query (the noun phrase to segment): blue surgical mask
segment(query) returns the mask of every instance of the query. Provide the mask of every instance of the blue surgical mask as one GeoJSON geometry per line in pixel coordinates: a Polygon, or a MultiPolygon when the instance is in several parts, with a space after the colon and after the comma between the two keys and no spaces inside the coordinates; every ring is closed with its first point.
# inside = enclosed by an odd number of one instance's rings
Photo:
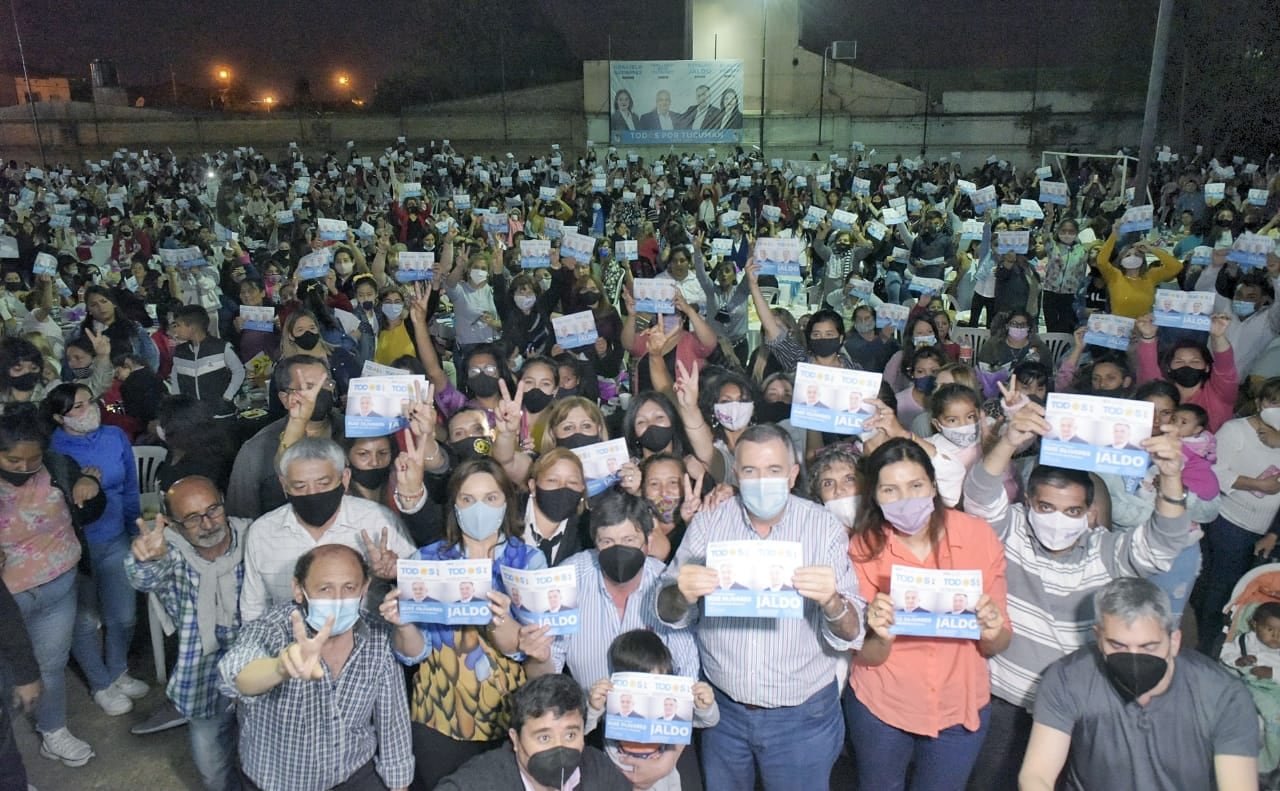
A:
{"type": "Polygon", "coordinates": [[[1232,305],[1233,313],[1238,317],[1243,319],[1249,317],[1256,311],[1256,307],[1253,302],[1237,300],[1233,300],[1232,305]]]}
{"type": "Polygon", "coordinates": [[[502,526],[507,510],[506,505],[498,506],[492,506],[483,502],[477,502],[466,508],[455,507],[455,513],[461,530],[466,536],[478,541],[486,540],[496,534],[502,526]]]}
{"type": "Polygon", "coordinates": [[[760,519],[770,519],[779,515],[786,506],[790,490],[789,478],[753,478],[740,480],[739,485],[741,497],[745,507],[750,514],[760,519]]]}
{"type": "Polygon", "coordinates": [[[359,618],[363,600],[359,597],[347,599],[311,599],[304,590],[303,594],[307,604],[306,622],[314,631],[320,631],[331,616],[335,619],[330,635],[339,635],[351,629],[359,618]]]}
{"type": "Polygon", "coordinates": [[[404,303],[385,303],[380,307],[384,315],[388,320],[395,320],[400,318],[403,313],[404,307],[404,303]]]}

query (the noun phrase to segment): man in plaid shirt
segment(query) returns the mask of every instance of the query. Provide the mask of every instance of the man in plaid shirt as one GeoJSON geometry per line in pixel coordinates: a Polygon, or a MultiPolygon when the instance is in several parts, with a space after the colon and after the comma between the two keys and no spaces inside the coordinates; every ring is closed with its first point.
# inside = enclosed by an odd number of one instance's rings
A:
{"type": "Polygon", "coordinates": [[[235,640],[240,624],[238,602],[243,574],[243,535],[251,520],[226,517],[222,495],[212,481],[199,475],[178,480],[165,495],[165,515],[158,515],[152,526],[139,518],[140,533],[132,542],[132,556],[126,559],[126,572],[133,588],[156,595],[178,630],[178,656],[166,690],[175,707],[189,719],[192,755],[207,791],[221,791],[238,787],[234,776],[236,745],[235,709],[218,688],[217,664],[235,640]]]}

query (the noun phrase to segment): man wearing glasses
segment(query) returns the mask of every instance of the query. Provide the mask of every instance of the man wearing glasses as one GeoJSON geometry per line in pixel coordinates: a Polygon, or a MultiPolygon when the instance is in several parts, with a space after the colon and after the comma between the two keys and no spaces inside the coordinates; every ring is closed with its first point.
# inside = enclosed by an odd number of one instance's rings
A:
{"type": "Polygon", "coordinates": [[[217,791],[232,787],[236,761],[236,726],[234,706],[218,689],[217,664],[235,640],[240,624],[238,601],[243,575],[244,534],[251,520],[227,516],[221,493],[213,482],[203,476],[189,476],[174,483],[164,496],[164,512],[150,524],[138,518],[139,535],[134,538],[125,566],[130,584],[139,591],[154,593],[178,630],[178,659],[170,674],[166,693],[177,709],[188,718],[192,756],[202,778],[204,788],[217,791]]]}

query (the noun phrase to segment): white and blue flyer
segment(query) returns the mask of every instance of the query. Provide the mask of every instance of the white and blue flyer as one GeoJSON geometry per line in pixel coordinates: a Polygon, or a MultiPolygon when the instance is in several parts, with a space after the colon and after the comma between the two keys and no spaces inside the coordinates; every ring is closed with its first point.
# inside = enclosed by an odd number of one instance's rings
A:
{"type": "Polygon", "coordinates": [[[1149,204],[1129,207],[1121,217],[1118,229],[1120,233],[1131,233],[1151,230],[1153,226],[1153,207],[1149,204]]]}
{"type": "Polygon", "coordinates": [[[747,540],[743,541],[713,541],[707,545],[705,565],[718,573],[717,589],[703,598],[703,617],[775,618],[803,618],[804,600],[795,589],[792,580],[793,571],[803,565],[803,550],[800,542],[747,540]]]}
{"type": "Polygon", "coordinates": [[[754,248],[755,261],[761,266],[759,276],[771,275],[777,277],[800,277],[800,238],[777,238],[767,237],[757,239],[754,248]]]}
{"type": "Polygon", "coordinates": [[[373,437],[390,435],[408,426],[408,420],[404,415],[406,406],[416,401],[429,401],[431,397],[430,388],[425,376],[406,373],[398,376],[376,377],[362,377],[351,379],[348,386],[345,417],[345,432],[347,437],[373,437]]]}
{"type": "Polygon", "coordinates": [[[599,337],[594,315],[591,311],[587,310],[572,314],[552,317],[554,335],[558,344],[565,349],[573,349],[593,345],[599,337]]]}
{"type": "Polygon", "coordinates": [[[894,564],[891,571],[890,596],[894,604],[894,623],[890,630],[893,635],[962,639],[979,639],[980,629],[976,615],[977,603],[982,595],[982,572],[977,570],[929,569],[894,564]]]}
{"type": "Polygon", "coordinates": [[[1129,348],[1135,322],[1132,318],[1117,316],[1112,314],[1094,313],[1088,317],[1084,342],[1088,345],[1093,345],[1120,350],[1125,350],[1129,348]]]}
{"type": "Polygon", "coordinates": [[[614,243],[614,254],[617,260],[622,261],[634,261],[638,260],[638,241],[634,239],[623,239],[614,243]]]}
{"type": "Polygon", "coordinates": [[[550,240],[530,239],[525,239],[520,241],[520,259],[522,269],[528,269],[549,268],[551,255],[550,240]]]}
{"type": "Polygon", "coordinates": [[[790,418],[793,427],[850,435],[862,433],[863,422],[875,413],[875,408],[868,400],[878,398],[882,377],[880,372],[848,370],[799,362],[796,370],[790,418]]]}
{"type": "Polygon", "coordinates": [[[397,561],[397,586],[399,593],[399,614],[402,622],[450,625],[482,625],[490,623],[492,616],[487,595],[492,587],[492,560],[488,558],[475,559],[432,561],[401,559],[397,561]]]}
{"type": "Polygon", "coordinates": [[[1030,231],[1006,231],[996,233],[996,253],[1001,254],[1009,253],[1022,254],[1027,254],[1030,242],[1030,231]]]}
{"type": "Polygon", "coordinates": [[[1155,324],[1160,327],[1206,331],[1210,329],[1213,310],[1217,294],[1213,292],[1185,292],[1172,289],[1157,289],[1155,296],[1153,315],[1155,324]]]}
{"type": "Polygon", "coordinates": [[[695,679],[677,676],[640,673],[614,673],[610,678],[613,689],[607,694],[604,721],[606,739],[647,744],[663,744],[686,745],[692,741],[694,697],[692,689],[695,679]]]}
{"type": "Polygon", "coordinates": [[[582,462],[588,497],[593,497],[601,493],[620,480],[619,472],[622,466],[630,462],[630,456],[625,439],[620,438],[572,449],[582,462]]]}
{"type": "MultiPolygon", "coordinates": [[[[163,266],[168,267],[174,266],[185,269],[206,266],[206,261],[199,247],[191,247],[174,249],[162,248],[158,250],[163,266]]],[[[300,267],[306,259],[305,257],[299,262],[300,267]]],[[[326,272],[328,267],[327,260],[325,264],[326,272]]]]}
{"type": "Polygon", "coordinates": [[[1142,477],[1150,465],[1149,453],[1140,444],[1151,436],[1155,405],[1145,401],[1094,396],[1049,393],[1046,402],[1046,418],[1052,431],[1041,440],[1039,463],[1102,474],[1142,477]]]}
{"type": "Polygon", "coordinates": [[[396,277],[397,282],[405,283],[432,280],[435,261],[435,252],[423,251],[405,251],[398,254],[396,277]]]}
{"type": "Polygon", "coordinates": [[[723,258],[732,254],[733,239],[725,237],[716,237],[711,240],[711,249],[713,255],[723,258]]]}
{"type": "Polygon", "coordinates": [[[677,285],[674,280],[663,278],[641,278],[633,280],[633,294],[638,312],[665,314],[675,314],[674,298],[677,285]]]}
{"type": "MultiPolygon", "coordinates": [[[[913,276],[907,286],[909,291],[923,294],[942,294],[946,284],[943,279],[933,278],[926,278],[913,276]]],[[[932,265],[930,261],[921,261],[921,266],[927,266],[932,265]]]]}
{"type": "Polygon", "coordinates": [[[257,306],[241,305],[240,313],[243,329],[270,333],[275,332],[275,308],[271,306],[257,306]]]}
{"type": "Polygon", "coordinates": [[[322,218],[317,218],[317,225],[318,235],[321,240],[328,241],[346,241],[348,234],[348,225],[345,220],[322,218]]]}
{"type": "Polygon", "coordinates": [[[835,229],[843,231],[851,231],[857,223],[858,218],[855,213],[840,209],[836,209],[831,212],[831,224],[835,229]]]}
{"type": "Polygon", "coordinates": [[[883,328],[891,325],[896,331],[901,332],[905,329],[906,322],[911,309],[907,306],[890,303],[882,303],[876,307],[876,328],[883,328]]]}
{"type": "Polygon", "coordinates": [[[299,261],[297,276],[300,280],[306,280],[321,279],[328,274],[333,256],[332,248],[325,247],[303,256],[299,261]]]}
{"type": "Polygon", "coordinates": [[[1267,256],[1275,251],[1275,241],[1267,236],[1251,233],[1242,233],[1233,243],[1231,248],[1226,257],[1228,261],[1236,262],[1240,267],[1251,268],[1266,266],[1267,256]]]}
{"type": "Polygon", "coordinates": [[[561,243],[561,253],[579,263],[591,263],[596,240],[591,236],[580,234],[575,231],[565,231],[561,243]]]}
{"type": "Polygon", "coordinates": [[[500,566],[500,572],[504,586],[511,601],[510,607],[513,615],[520,624],[550,627],[549,635],[568,635],[578,633],[580,624],[578,597],[578,587],[575,567],[570,564],[542,570],[526,570],[500,566]]]}
{"type": "Polygon", "coordinates": [[[1069,200],[1068,189],[1068,185],[1064,182],[1040,181],[1040,194],[1039,201],[1043,204],[1066,206],[1069,200]]]}

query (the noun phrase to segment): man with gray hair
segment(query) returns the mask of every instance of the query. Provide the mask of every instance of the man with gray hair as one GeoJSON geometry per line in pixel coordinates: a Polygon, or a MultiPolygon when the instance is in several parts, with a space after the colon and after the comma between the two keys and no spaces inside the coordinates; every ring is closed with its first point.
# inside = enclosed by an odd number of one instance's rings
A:
{"type": "Polygon", "coordinates": [[[1021,791],[1049,791],[1055,788],[1064,766],[1066,789],[1136,788],[1151,791],[1183,789],[1256,790],[1259,741],[1257,716],[1246,686],[1217,663],[1192,650],[1179,655],[1181,638],[1167,594],[1149,580],[1126,576],[1108,583],[1094,597],[1096,645],[1086,646],[1049,666],[1040,684],[1029,747],[1018,779],[1021,791]]]}
{"type": "Polygon", "coordinates": [[[415,550],[395,516],[383,505],[345,494],[351,477],[342,448],[332,440],[308,436],[285,449],[276,463],[277,476],[288,502],[253,521],[246,541],[244,582],[240,600],[241,616],[246,623],[259,617],[270,608],[292,599],[292,566],[303,553],[323,544],[343,544],[360,552],[367,558],[375,576],[385,579],[395,579],[397,558],[410,556],[415,550]]]}

